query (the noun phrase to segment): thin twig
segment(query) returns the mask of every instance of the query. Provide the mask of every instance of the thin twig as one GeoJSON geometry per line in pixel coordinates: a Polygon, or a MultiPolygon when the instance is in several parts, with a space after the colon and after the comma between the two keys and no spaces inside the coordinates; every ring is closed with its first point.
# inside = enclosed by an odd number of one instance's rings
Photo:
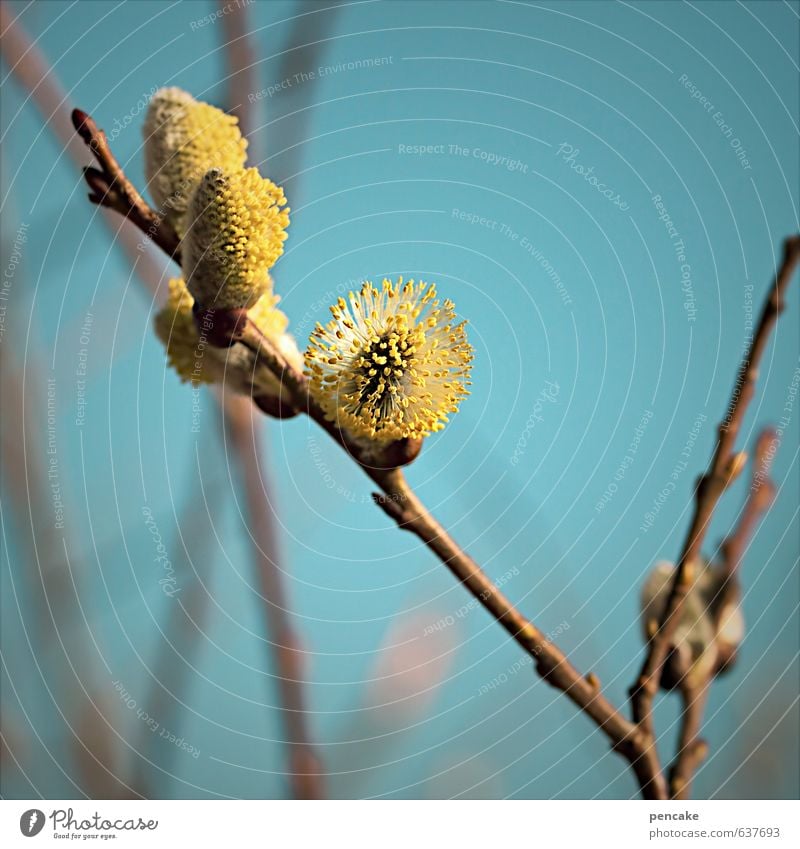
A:
{"type": "Polygon", "coordinates": [[[683,702],[681,717],[681,727],[676,758],[669,772],[669,786],[671,798],[681,800],[689,798],[692,779],[696,771],[708,753],[708,744],[699,737],[707,698],[710,681],[697,686],[686,685],[681,687],[681,695],[683,702]]]}
{"type": "MultiPolygon", "coordinates": [[[[737,604],[740,594],[739,567],[756,525],[774,499],[775,487],[769,475],[773,459],[776,434],[772,429],[766,429],[759,435],[753,452],[751,484],[736,529],[721,543],[722,562],[719,567],[719,588],[714,598],[708,600],[713,609],[717,627],[721,626],[721,621],[730,615],[731,606],[737,604]]],[[[675,759],[669,771],[669,785],[672,798],[680,800],[689,798],[693,776],[705,757],[709,747],[699,737],[711,677],[699,683],[691,684],[685,676],[679,687],[682,704],[680,739],[675,759]]],[[[728,667],[733,661],[736,646],[720,646],[719,651],[726,651],[726,656],[719,658],[716,672],[728,667]]]]}
{"type": "Polygon", "coordinates": [[[111,152],[105,133],[97,127],[90,115],[76,108],[72,113],[73,125],[98,162],[101,168],[85,167],[84,174],[86,181],[92,190],[88,197],[92,203],[110,208],[127,218],[141,230],[169,256],[179,263],[180,255],[179,239],[174,231],[145,201],[125,175],[121,166],[111,152]]]}
{"type": "Polygon", "coordinates": [[[722,564],[730,583],[732,578],[736,577],[745,551],[753,534],[756,524],[769,507],[775,497],[775,486],[770,476],[770,470],[774,458],[777,435],[773,429],[766,429],[759,436],[753,454],[751,483],[747,498],[735,530],[721,543],[722,564]]]}
{"type": "MultiPolygon", "coordinates": [[[[561,650],[539,629],[518,611],[510,601],[432,516],[412,490],[396,462],[398,458],[393,455],[384,463],[363,456],[360,450],[335,423],[330,421],[311,395],[307,378],[292,367],[249,318],[238,329],[234,338],[254,351],[262,362],[279,378],[292,397],[297,408],[307,413],[341,445],[380,488],[384,495],[373,495],[376,502],[399,527],[415,534],[450,570],[458,580],[491,614],[534,661],[536,670],[545,680],[564,693],[597,724],[610,740],[613,748],[628,760],[636,776],[643,795],[647,798],[664,799],[668,796],[655,748],[602,694],[597,677],[591,673],[585,677],[572,665],[561,650]]],[[[411,454],[418,450],[418,446],[406,445],[411,454]]]]}
{"type": "Polygon", "coordinates": [[[741,471],[746,461],[746,453],[734,453],[737,436],[746,411],[754,392],[759,363],[777,319],[784,307],[785,294],[800,256],[800,235],[785,240],[783,259],[764,305],[756,331],[739,368],[727,413],[719,427],[717,445],[708,469],[697,485],[695,496],[695,510],[675,572],[675,576],[664,612],[650,641],[647,654],[640,672],[631,690],[633,719],[650,739],[654,739],[652,712],[654,699],[659,689],[663,667],[670,650],[684,600],[694,581],[694,564],[698,561],[706,533],[719,499],[741,471]]]}

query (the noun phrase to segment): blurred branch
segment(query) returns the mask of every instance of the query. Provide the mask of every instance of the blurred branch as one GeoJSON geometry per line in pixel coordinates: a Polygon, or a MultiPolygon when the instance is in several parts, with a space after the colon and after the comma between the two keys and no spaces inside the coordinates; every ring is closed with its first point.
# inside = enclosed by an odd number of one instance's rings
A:
{"type": "MultiPolygon", "coordinates": [[[[718,632],[729,618],[733,609],[739,602],[741,592],[739,570],[743,554],[749,544],[754,530],[759,520],[769,507],[774,497],[775,487],[769,475],[775,452],[775,431],[766,428],[759,436],[753,453],[751,485],[736,528],[721,545],[722,561],[719,571],[719,589],[710,603],[713,607],[718,632]]],[[[721,645],[720,650],[727,653],[719,658],[717,669],[704,681],[692,686],[685,675],[678,687],[682,701],[681,726],[677,754],[669,773],[669,786],[672,799],[681,800],[689,798],[693,776],[707,754],[708,746],[699,736],[709,689],[714,675],[732,664],[737,646],[721,645]]]]}
{"type": "Polygon", "coordinates": [[[726,415],[719,427],[716,448],[707,471],[699,480],[695,494],[695,509],[681,555],[677,563],[670,593],[664,612],[650,640],[647,654],[637,680],[631,689],[633,719],[650,741],[655,739],[652,714],[654,700],[660,685],[663,667],[671,648],[684,600],[695,579],[695,566],[699,559],[703,542],[716,507],[722,495],[741,472],[746,462],[745,452],[734,453],[736,440],[746,411],[754,392],[759,363],[777,319],[784,308],[784,297],[800,257],[800,234],[785,240],[782,261],[765,302],[755,334],[739,368],[726,415]]]}
{"type": "Polygon", "coordinates": [[[727,586],[735,583],[744,552],[748,546],[756,525],[773,501],[775,494],[775,486],[770,476],[771,466],[774,458],[777,435],[773,429],[766,429],[759,435],[753,455],[751,486],[736,529],[722,542],[721,549],[723,567],[728,578],[727,586]]]}
{"type": "Polygon", "coordinates": [[[671,798],[681,800],[689,798],[694,774],[708,753],[708,744],[699,737],[710,684],[710,680],[698,686],[682,685],[680,690],[683,703],[681,717],[680,732],[676,758],[669,771],[669,786],[671,798]]]}
{"type": "MultiPolygon", "coordinates": [[[[285,732],[287,737],[291,796],[298,799],[319,799],[325,797],[322,766],[309,740],[306,717],[300,645],[293,628],[287,605],[283,574],[280,564],[277,524],[274,519],[272,488],[263,461],[265,446],[254,420],[254,406],[248,399],[230,396],[224,406],[224,417],[231,439],[232,447],[244,481],[244,493],[251,535],[253,560],[260,579],[268,638],[277,670],[277,691],[285,732]]],[[[224,50],[231,74],[229,78],[229,102],[246,137],[253,131],[252,102],[249,97],[255,87],[254,60],[246,6],[238,4],[222,15],[226,40],[224,50]]]]}
{"type": "MultiPolygon", "coordinates": [[[[72,130],[67,104],[68,97],[56,75],[37,46],[33,43],[13,16],[7,3],[0,3],[0,51],[12,74],[40,113],[47,127],[59,141],[77,167],[84,168],[86,158],[82,146],[72,130]]],[[[108,208],[102,211],[107,224],[119,239],[127,256],[150,291],[155,293],[163,272],[151,255],[142,249],[134,228],[139,223],[126,219],[121,228],[113,225],[114,217],[108,208]]],[[[108,203],[100,203],[103,207],[108,207],[108,203]]],[[[121,208],[116,211],[126,214],[121,208]]]]}
{"type": "Polygon", "coordinates": [[[260,581],[269,641],[276,666],[277,687],[284,727],[287,737],[292,795],[299,799],[318,799],[324,797],[324,783],[321,765],[309,741],[303,690],[302,651],[289,617],[282,572],[279,563],[277,539],[278,533],[268,486],[261,460],[264,449],[258,425],[254,418],[255,407],[245,397],[237,397],[225,405],[225,421],[232,443],[232,448],[242,475],[255,563],[260,581]]]}
{"type": "Polygon", "coordinates": [[[251,137],[254,129],[253,112],[250,97],[256,90],[255,57],[250,36],[247,6],[241,2],[231,6],[230,0],[218,0],[225,41],[223,51],[227,62],[229,74],[227,78],[228,90],[226,98],[232,114],[237,117],[242,134],[247,138],[251,137]]]}
{"type": "MultiPolygon", "coordinates": [[[[110,150],[105,134],[87,113],[73,109],[72,122],[76,131],[95,157],[101,168],[83,168],[84,176],[92,191],[89,197],[90,201],[120,214],[152,240],[175,262],[180,263],[179,241],[176,234],[149,206],[126,177],[122,168],[110,150]]],[[[52,114],[58,114],[66,100],[51,70],[14,22],[3,19],[3,25],[6,29],[3,42],[4,50],[8,39],[13,48],[8,55],[15,60],[14,68],[24,85],[38,78],[34,88],[48,93],[48,99],[37,103],[48,125],[52,114]],[[36,55],[39,64],[32,71],[25,58],[36,55]],[[49,106],[53,104],[53,111],[48,115],[49,106]],[[24,75],[18,74],[20,70],[26,71],[24,75]]],[[[74,154],[74,137],[71,132],[63,139],[63,122],[56,120],[52,126],[62,142],[71,143],[70,152],[74,154]]],[[[138,243],[135,238],[125,242],[126,253],[136,260],[141,256],[138,243]]],[[[308,779],[302,792],[318,792],[319,782],[308,779]]],[[[152,291],[157,287],[158,282],[145,272],[144,278],[152,291]]],[[[295,739],[302,735],[302,725],[300,731],[293,725],[291,737],[295,739]]],[[[308,772],[321,771],[311,763],[308,772]]],[[[231,418],[232,405],[225,411],[231,418]]],[[[73,157],[80,164],[80,156],[73,157]]]]}
{"type": "MultiPolygon", "coordinates": [[[[83,679],[93,674],[89,664],[91,656],[87,646],[74,644],[71,649],[64,644],[65,634],[58,632],[52,642],[61,644],[68,664],[60,664],[59,672],[71,669],[79,684],[78,690],[67,690],[64,700],[76,703],[68,709],[76,721],[70,726],[73,754],[81,777],[90,794],[100,793],[109,798],[134,798],[137,794],[114,773],[114,728],[110,718],[117,707],[107,704],[100,710],[101,699],[95,684],[84,685],[83,679]]],[[[85,154],[71,129],[66,106],[67,96],[53,70],[13,16],[7,3],[0,3],[0,52],[10,71],[41,115],[45,125],[55,136],[79,168],[85,161],[85,154]]],[[[121,243],[133,265],[153,293],[158,288],[161,272],[151,255],[141,252],[135,230],[128,225],[112,226],[113,215],[104,209],[104,218],[121,243]]],[[[51,615],[68,605],[70,609],[62,616],[60,631],[75,630],[78,621],[76,605],[68,603],[74,598],[73,586],[67,585],[66,571],[70,568],[61,550],[58,555],[63,568],[54,574],[59,585],[49,588],[43,583],[43,588],[51,615]],[[71,626],[64,623],[68,614],[75,621],[71,626]]],[[[17,387],[22,396],[17,409],[25,411],[31,397],[42,397],[25,383],[17,387]]],[[[24,452],[23,470],[26,476],[26,492],[35,492],[38,485],[28,473],[33,452],[24,452]]],[[[28,415],[16,433],[30,433],[29,420],[43,419],[43,416],[28,415]]],[[[52,531],[49,527],[44,531],[47,551],[56,551],[52,531]]],[[[32,523],[35,549],[38,535],[32,523]]],[[[53,626],[58,630],[59,626],[53,618],[53,626]]]]}
{"type": "MultiPolygon", "coordinates": [[[[336,18],[345,5],[331,0],[319,0],[312,10],[296,16],[280,59],[276,80],[292,80],[319,67],[322,54],[327,47],[336,18]]],[[[313,86],[278,88],[271,101],[279,104],[290,98],[295,105],[290,114],[270,123],[270,149],[277,150],[280,154],[273,169],[275,179],[279,185],[296,176],[300,170],[299,162],[302,155],[312,114],[310,103],[315,90],[313,86]]]]}
{"type": "MultiPolygon", "coordinates": [[[[179,694],[191,683],[190,673],[195,671],[191,658],[200,648],[209,606],[209,583],[212,559],[210,553],[215,542],[214,520],[219,514],[223,493],[220,456],[212,452],[209,444],[196,444],[191,459],[197,458],[197,479],[190,488],[177,519],[177,537],[170,560],[178,577],[180,593],[170,598],[167,620],[162,630],[163,641],[155,653],[154,669],[148,671],[151,682],[148,695],[143,699],[147,715],[156,718],[161,728],[175,728],[178,724],[177,709],[185,706],[179,694]],[[205,460],[212,466],[212,473],[205,475],[201,464],[205,460]]],[[[155,784],[148,767],[172,777],[168,758],[176,755],[180,750],[170,744],[166,745],[147,723],[143,723],[141,730],[140,758],[136,764],[134,786],[154,792],[155,784]]],[[[208,442],[218,443],[222,434],[215,428],[208,442]]]]}

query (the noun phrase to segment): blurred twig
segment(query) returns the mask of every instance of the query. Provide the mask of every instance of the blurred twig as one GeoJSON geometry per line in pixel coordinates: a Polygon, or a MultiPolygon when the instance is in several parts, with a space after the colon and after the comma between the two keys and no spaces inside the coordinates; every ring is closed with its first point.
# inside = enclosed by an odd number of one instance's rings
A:
{"type": "MultiPolygon", "coordinates": [[[[71,601],[74,597],[73,586],[67,586],[66,573],[69,566],[65,561],[63,551],[58,551],[58,561],[62,567],[55,575],[60,588],[42,586],[52,614],[66,607],[59,624],[53,618],[53,626],[59,630],[58,641],[63,647],[68,662],[62,669],[72,668],[79,684],[79,690],[67,690],[65,699],[76,703],[68,708],[75,720],[71,726],[73,751],[84,786],[90,794],[102,794],[108,798],[133,798],[137,794],[121,780],[115,772],[113,726],[111,719],[116,707],[104,702],[95,683],[87,681],[93,673],[88,666],[91,656],[87,646],[77,644],[74,636],[71,650],[64,642],[78,626],[77,611],[71,601]]],[[[41,115],[47,128],[55,135],[76,165],[81,166],[87,159],[71,128],[66,106],[67,95],[41,52],[14,18],[7,4],[0,2],[0,52],[10,71],[41,115]]],[[[161,273],[152,256],[139,250],[139,239],[136,228],[124,223],[120,225],[105,208],[103,214],[107,224],[119,238],[129,257],[152,291],[157,289],[161,273]]],[[[29,405],[31,397],[39,397],[44,390],[33,391],[29,381],[19,386],[21,397],[18,408],[21,412],[29,405]]],[[[24,465],[27,485],[24,491],[35,493],[37,484],[26,465],[32,460],[25,451],[24,465]]],[[[46,528],[41,536],[48,551],[55,551],[52,529],[46,528]]],[[[24,421],[17,434],[29,433],[29,423],[24,421]]],[[[40,538],[32,523],[31,533],[40,538]]],[[[34,415],[33,420],[44,418],[34,415]]]]}
{"type": "Polygon", "coordinates": [[[231,4],[229,0],[218,0],[225,42],[223,48],[229,71],[227,79],[228,89],[226,97],[231,113],[237,117],[242,134],[252,142],[251,136],[254,129],[253,113],[251,96],[255,93],[256,83],[255,66],[256,62],[250,34],[247,7],[244,3],[231,4]]]}
{"type": "MultiPolygon", "coordinates": [[[[56,75],[37,46],[29,38],[18,21],[14,19],[7,3],[0,3],[0,53],[22,89],[28,93],[30,99],[41,115],[47,128],[52,132],[77,166],[83,168],[87,161],[85,151],[73,132],[67,106],[68,97],[56,75]]],[[[126,254],[141,278],[151,292],[155,292],[162,276],[162,268],[148,251],[145,242],[145,250],[141,250],[141,241],[137,234],[137,222],[124,221],[120,227],[119,221],[105,205],[101,204],[106,223],[119,240],[126,254]]],[[[124,209],[115,209],[124,215],[124,209]]]]}
{"type": "MultiPolygon", "coordinates": [[[[248,399],[230,396],[224,404],[224,420],[230,434],[232,448],[244,482],[243,490],[250,526],[253,560],[260,580],[267,632],[277,672],[277,690],[288,746],[290,784],[293,798],[318,799],[324,797],[324,782],[321,764],[310,742],[306,717],[300,646],[289,615],[283,575],[280,564],[277,523],[274,518],[272,487],[263,462],[265,445],[254,419],[254,406],[248,399]]],[[[238,4],[221,17],[226,24],[224,50],[230,71],[228,96],[232,111],[237,115],[244,134],[249,135],[253,129],[252,100],[247,96],[253,92],[255,80],[253,51],[246,5],[238,4]]]]}
{"type": "MultiPolygon", "coordinates": [[[[314,4],[313,9],[295,17],[278,67],[277,80],[294,80],[301,74],[317,69],[320,64],[322,54],[327,47],[336,17],[345,4],[323,0],[314,4]]],[[[280,153],[272,170],[276,181],[281,184],[296,176],[300,170],[299,164],[312,115],[310,105],[315,89],[314,85],[297,87],[279,88],[272,100],[279,104],[290,98],[297,98],[291,116],[285,116],[271,123],[270,148],[280,153]]]]}
{"type": "MultiPolygon", "coordinates": [[[[74,127],[94,156],[101,168],[84,167],[83,149],[70,129],[66,111],[67,96],[41,53],[12,18],[4,5],[0,5],[3,55],[23,88],[29,92],[46,123],[84,172],[84,176],[91,189],[90,200],[104,208],[105,215],[110,209],[121,214],[134,226],[124,225],[120,233],[123,248],[151,292],[156,292],[162,272],[147,254],[143,254],[136,230],[140,230],[176,262],[180,260],[179,243],[176,235],[149,206],[126,177],[122,168],[111,152],[104,134],[87,114],[75,109],[72,118],[74,127]]],[[[301,798],[316,798],[322,795],[321,769],[307,741],[303,711],[300,679],[293,664],[294,654],[286,649],[294,639],[288,624],[272,534],[274,526],[256,540],[256,558],[266,595],[273,605],[268,618],[275,640],[277,658],[289,740],[293,747],[292,759],[293,790],[301,798]]],[[[243,436],[242,401],[226,397],[219,401],[235,442],[244,452],[239,458],[246,477],[254,467],[246,447],[258,438],[254,435],[249,443],[243,436]]],[[[258,487],[259,500],[250,503],[250,511],[256,525],[260,522],[262,500],[266,495],[260,483],[258,487]]],[[[241,72],[253,64],[239,54],[235,60],[241,72]]],[[[235,15],[238,27],[246,27],[242,7],[235,15]]],[[[239,51],[245,46],[246,38],[239,37],[237,42],[239,51]]],[[[260,461],[255,468],[261,480],[260,461]]],[[[171,632],[180,624],[172,623],[171,632]]],[[[245,127],[249,116],[244,115],[245,127]]]]}
{"type": "Polygon", "coordinates": [[[289,616],[283,578],[279,563],[277,540],[278,532],[267,481],[261,460],[263,448],[258,422],[254,419],[254,407],[248,399],[240,397],[231,400],[225,407],[225,422],[231,438],[232,448],[242,475],[255,563],[260,581],[269,641],[276,666],[277,688],[288,746],[291,784],[294,798],[318,799],[324,796],[323,775],[321,765],[309,741],[304,700],[301,648],[289,616]]]}
{"type": "MultiPolygon", "coordinates": [[[[721,545],[722,562],[719,568],[719,590],[711,601],[718,630],[730,616],[734,606],[739,604],[741,591],[740,586],[739,567],[758,521],[769,507],[774,497],[775,487],[769,475],[774,453],[776,435],[772,429],[765,429],[758,438],[753,454],[751,484],[737,526],[721,545]]],[[[669,771],[669,785],[672,798],[681,800],[689,798],[693,776],[707,754],[708,745],[699,737],[709,689],[714,671],[710,677],[696,684],[690,684],[687,675],[680,681],[679,688],[682,705],[679,740],[676,757],[669,771]]],[[[730,646],[728,655],[719,659],[717,670],[724,669],[733,662],[736,646],[730,646]]]]}
{"type": "Polygon", "coordinates": [[[747,498],[735,529],[721,544],[722,562],[728,580],[726,586],[734,587],[744,552],[748,546],[756,525],[773,501],[775,494],[775,486],[770,476],[771,465],[774,458],[777,435],[773,429],[767,429],[759,435],[753,455],[751,483],[747,498]]]}
{"type": "MultiPolygon", "coordinates": [[[[178,725],[177,708],[184,705],[179,694],[190,684],[189,673],[194,671],[191,659],[200,646],[209,605],[209,582],[214,520],[219,514],[223,491],[219,477],[219,455],[211,452],[202,444],[196,447],[198,462],[209,460],[214,462],[213,477],[205,475],[201,465],[196,466],[198,479],[191,487],[177,519],[178,534],[170,561],[177,575],[179,593],[170,599],[167,619],[163,629],[163,640],[155,654],[154,667],[150,672],[151,684],[144,705],[148,715],[156,719],[160,727],[170,729],[178,725]]],[[[143,723],[141,729],[140,759],[136,766],[134,784],[137,788],[155,790],[155,776],[150,778],[148,766],[171,777],[171,773],[163,753],[174,756],[180,750],[164,742],[148,723],[143,723]]],[[[216,429],[212,435],[214,443],[221,434],[216,429]]]]}
{"type": "Polygon", "coordinates": [[[738,370],[731,399],[725,417],[719,427],[717,444],[708,469],[698,483],[695,494],[695,509],[681,555],[677,563],[670,594],[663,614],[650,640],[646,657],[631,693],[634,721],[650,741],[655,742],[652,713],[654,700],[660,685],[663,667],[671,648],[684,600],[695,579],[695,565],[699,562],[703,541],[720,498],[742,470],[746,461],[745,452],[735,453],[736,439],[747,408],[754,393],[759,363],[777,319],[784,307],[784,297],[800,257],[800,236],[795,235],[785,241],[782,262],[765,302],[755,334],[738,370]]]}
{"type": "Polygon", "coordinates": [[[707,700],[710,680],[695,686],[682,684],[680,690],[682,705],[679,739],[676,758],[669,771],[669,786],[671,797],[675,799],[687,799],[690,793],[692,778],[708,752],[708,744],[699,736],[702,725],[703,715],[707,700]]]}

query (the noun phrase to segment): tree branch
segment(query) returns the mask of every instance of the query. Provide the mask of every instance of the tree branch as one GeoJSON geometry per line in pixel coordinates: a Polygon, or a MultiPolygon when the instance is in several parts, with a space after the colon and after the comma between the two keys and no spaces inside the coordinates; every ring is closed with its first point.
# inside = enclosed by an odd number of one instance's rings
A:
{"type": "MultiPolygon", "coordinates": [[[[728,415],[720,427],[717,448],[708,471],[698,484],[696,508],[664,614],[654,636],[639,679],[632,689],[634,722],[629,721],[602,695],[596,675],[582,676],[561,651],[531,622],[523,616],[430,514],[411,489],[398,467],[414,458],[420,446],[409,441],[390,447],[378,461],[355,443],[333,422],[329,421],[311,396],[305,376],[295,370],[247,316],[219,315],[221,332],[215,344],[243,343],[279,378],[299,411],[304,411],[347,451],[369,477],[379,486],[383,494],[374,496],[377,504],[402,528],[413,532],[450,570],[465,587],[533,659],[538,674],[570,698],[608,736],[613,748],[629,762],[645,799],[667,799],[669,794],[656,752],[652,721],[652,706],[683,600],[693,580],[691,565],[699,553],[710,518],[721,495],[740,472],[746,455],[732,453],[743,415],[753,393],[758,364],[775,321],[783,308],[783,297],[800,254],[800,237],[791,237],[785,244],[784,260],[763,311],[756,334],[739,371],[728,415]]],[[[695,764],[702,749],[693,743],[701,710],[692,709],[685,729],[686,749],[695,764]]]]}
{"type": "Polygon", "coordinates": [[[683,702],[683,708],[681,716],[681,727],[676,759],[669,771],[669,785],[671,799],[682,800],[689,798],[693,776],[708,753],[708,744],[699,737],[710,684],[710,680],[701,685],[694,687],[684,683],[681,687],[681,695],[683,702]]]}
{"type": "Polygon", "coordinates": [[[231,339],[246,345],[278,377],[293,399],[297,409],[307,414],[337,441],[382,491],[383,495],[373,495],[374,500],[400,528],[411,531],[429,548],[534,661],[537,672],[552,685],[563,692],[596,723],[612,742],[612,748],[626,758],[635,773],[641,792],[647,798],[666,799],[667,791],[655,748],[601,693],[599,681],[593,673],[583,676],[569,661],[562,651],[539,629],[518,611],[472,559],[458,545],[428,511],[412,490],[398,466],[416,456],[420,446],[409,444],[392,446],[381,456],[368,455],[325,415],[310,393],[307,377],[294,370],[278,349],[262,333],[249,318],[237,324],[231,339]]]}
{"type": "MultiPolygon", "coordinates": [[[[715,613],[717,629],[730,614],[731,606],[738,604],[740,595],[739,567],[756,525],[773,500],[775,488],[769,474],[774,455],[775,431],[766,428],[759,436],[753,453],[751,485],[736,528],[721,544],[722,562],[718,568],[719,588],[714,598],[708,601],[715,613]]],[[[708,747],[699,737],[709,689],[713,676],[731,665],[734,659],[736,647],[719,645],[720,654],[716,670],[704,681],[692,687],[684,677],[679,687],[683,706],[680,737],[677,753],[669,772],[669,784],[671,797],[676,800],[689,799],[693,776],[707,753],[708,747]]]]}
{"type": "Polygon", "coordinates": [[[322,766],[309,741],[303,691],[303,679],[300,644],[291,623],[282,576],[277,559],[277,528],[268,494],[261,460],[263,446],[253,419],[254,406],[245,398],[235,398],[225,403],[225,420],[244,482],[244,492],[253,544],[253,553],[261,586],[262,597],[266,611],[268,638],[277,669],[276,675],[281,714],[289,748],[290,780],[293,799],[324,799],[324,782],[322,766]]]}
{"type": "MultiPolygon", "coordinates": [[[[322,799],[325,795],[322,765],[310,741],[306,719],[301,649],[288,609],[283,574],[280,565],[279,531],[271,502],[272,487],[263,462],[265,445],[253,419],[254,406],[245,399],[230,397],[224,405],[225,419],[244,482],[244,494],[248,512],[254,563],[260,580],[267,633],[276,668],[276,689],[288,746],[289,780],[292,799],[322,799]]],[[[248,96],[255,88],[255,62],[248,23],[248,12],[244,5],[228,8],[226,0],[219,0],[225,37],[223,50],[230,72],[227,99],[245,137],[251,136],[254,124],[252,102],[248,96]]]]}
{"type": "Polygon", "coordinates": [[[785,240],[783,259],[763,308],[755,334],[739,368],[727,413],[719,427],[717,444],[708,469],[698,483],[695,494],[695,510],[676,569],[668,601],[658,626],[650,641],[648,651],[639,675],[631,690],[633,719],[649,738],[654,739],[652,715],[653,703],[659,688],[664,663],[670,651],[684,600],[694,581],[694,564],[698,561],[705,536],[719,499],[741,471],[746,461],[746,453],[734,453],[735,444],[741,424],[755,388],[759,363],[777,319],[784,307],[785,294],[800,256],[800,236],[796,235],[785,240]]]}
{"type": "Polygon", "coordinates": [[[179,239],[174,231],[145,201],[125,175],[122,168],[111,151],[104,131],[98,128],[91,116],[79,109],[74,109],[71,115],[75,129],[96,159],[100,168],[84,167],[84,176],[91,190],[89,197],[90,202],[114,210],[129,220],[169,256],[180,265],[180,252],[179,239]]]}

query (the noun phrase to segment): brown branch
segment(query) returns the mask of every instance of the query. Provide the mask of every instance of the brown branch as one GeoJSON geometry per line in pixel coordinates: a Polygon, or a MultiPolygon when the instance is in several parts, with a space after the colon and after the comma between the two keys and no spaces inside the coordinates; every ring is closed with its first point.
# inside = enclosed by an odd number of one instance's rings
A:
{"type": "Polygon", "coordinates": [[[681,695],[683,702],[681,717],[681,728],[676,758],[669,771],[669,780],[670,798],[677,800],[689,799],[692,780],[696,771],[708,753],[708,744],[699,737],[710,684],[708,681],[696,687],[686,684],[681,686],[681,695]]]}
{"type": "Polygon", "coordinates": [[[260,331],[250,319],[239,325],[233,338],[249,347],[280,380],[292,397],[297,408],[306,413],[337,441],[380,488],[384,494],[373,496],[375,501],[400,528],[411,531],[429,548],[534,661],[537,672],[549,683],[563,692],[598,725],[611,741],[612,748],[628,760],[636,776],[641,792],[647,798],[666,799],[667,792],[655,748],[602,694],[596,675],[583,676],[552,641],[520,612],[431,515],[414,493],[396,463],[398,452],[407,463],[419,450],[419,445],[408,444],[392,448],[377,460],[371,453],[367,459],[358,445],[349,440],[346,434],[327,418],[310,393],[307,378],[293,369],[280,352],[260,331]]]}
{"type": "MultiPolygon", "coordinates": [[[[719,590],[709,602],[718,630],[729,613],[731,606],[737,604],[740,594],[739,566],[756,525],[773,500],[775,488],[769,474],[774,455],[775,431],[767,429],[760,434],[753,452],[751,485],[736,528],[721,544],[722,562],[719,568],[719,590]]],[[[729,667],[734,661],[737,646],[727,646],[718,641],[719,655],[716,668],[706,680],[692,686],[685,677],[679,686],[682,704],[680,739],[676,756],[669,772],[669,785],[672,798],[678,800],[689,798],[693,776],[706,754],[708,747],[699,737],[708,692],[713,676],[729,667]]]]}
{"type": "Polygon", "coordinates": [[[176,262],[180,263],[179,239],[174,231],[145,201],[125,175],[122,168],[112,153],[105,134],[87,113],[79,109],[74,109],[71,116],[76,131],[95,157],[100,168],[84,167],[84,176],[91,190],[89,200],[93,203],[116,211],[129,220],[176,262]]]}
{"type": "MultiPolygon", "coordinates": [[[[800,254],[800,236],[786,241],[784,259],[748,353],[741,366],[728,415],[720,426],[718,445],[708,471],[698,484],[696,508],[663,618],[650,644],[650,650],[636,685],[632,690],[634,722],[628,720],[602,695],[595,675],[582,676],[559,649],[512,605],[475,563],[440,526],[415,495],[397,466],[411,460],[420,447],[409,443],[393,448],[383,461],[367,460],[361,451],[334,422],[329,422],[310,394],[306,377],[295,370],[249,318],[243,321],[219,316],[228,338],[217,339],[217,344],[244,343],[279,378],[298,410],[306,412],[342,446],[384,493],[375,500],[399,526],[416,534],[534,660],[538,673],[572,700],[611,739],[612,747],[630,762],[644,798],[665,799],[669,796],[656,751],[652,722],[652,706],[683,600],[693,580],[691,565],[699,553],[710,518],[721,495],[739,473],[746,459],[744,454],[733,455],[733,448],[743,416],[753,392],[758,364],[772,328],[783,307],[783,297],[800,254]]],[[[700,748],[687,745],[687,750],[697,753],[700,748]]]]}
{"type": "Polygon", "coordinates": [[[290,777],[293,799],[324,799],[324,776],[321,764],[309,740],[304,702],[301,648],[289,616],[283,579],[278,560],[277,528],[265,481],[261,459],[263,447],[257,426],[253,419],[254,407],[244,396],[229,400],[225,407],[225,420],[244,483],[244,492],[262,596],[267,611],[266,620],[269,640],[277,668],[277,687],[281,704],[281,713],[289,747],[290,777]]]}
{"type": "MultiPolygon", "coordinates": [[[[322,799],[325,795],[323,768],[310,741],[306,718],[300,644],[294,631],[287,604],[283,573],[280,566],[279,530],[274,519],[271,494],[272,488],[263,463],[265,445],[253,419],[254,407],[246,399],[231,397],[224,406],[225,420],[244,482],[244,492],[250,527],[254,562],[261,585],[268,639],[276,667],[277,691],[288,746],[289,776],[292,797],[296,799],[322,799]]],[[[231,9],[225,0],[220,0],[225,38],[223,49],[230,70],[228,100],[244,135],[249,136],[254,128],[252,102],[248,96],[255,88],[255,63],[248,23],[248,9],[239,3],[231,9]]],[[[291,415],[293,411],[284,409],[277,399],[275,415],[291,415]]],[[[263,410],[266,399],[253,399],[263,410]]]]}
{"type": "Polygon", "coordinates": [[[734,454],[735,444],[741,424],[755,388],[759,363],[777,319],[784,307],[785,294],[800,256],[800,236],[792,236],[785,241],[783,259],[763,308],[755,334],[739,368],[727,413],[719,427],[717,445],[709,466],[696,488],[694,513],[676,569],[669,597],[659,624],[649,643],[648,651],[639,675],[631,690],[633,718],[649,739],[654,739],[652,715],[653,702],[659,689],[663,667],[670,650],[684,600],[694,580],[694,564],[698,561],[705,536],[719,499],[741,471],[746,461],[745,452],[734,454]]]}
{"type": "Polygon", "coordinates": [[[218,0],[225,41],[223,48],[229,71],[227,99],[231,112],[239,119],[239,126],[243,136],[249,139],[254,129],[252,102],[249,97],[255,92],[256,86],[255,68],[256,60],[250,37],[248,22],[247,5],[238,3],[231,7],[230,0],[218,0]]]}

